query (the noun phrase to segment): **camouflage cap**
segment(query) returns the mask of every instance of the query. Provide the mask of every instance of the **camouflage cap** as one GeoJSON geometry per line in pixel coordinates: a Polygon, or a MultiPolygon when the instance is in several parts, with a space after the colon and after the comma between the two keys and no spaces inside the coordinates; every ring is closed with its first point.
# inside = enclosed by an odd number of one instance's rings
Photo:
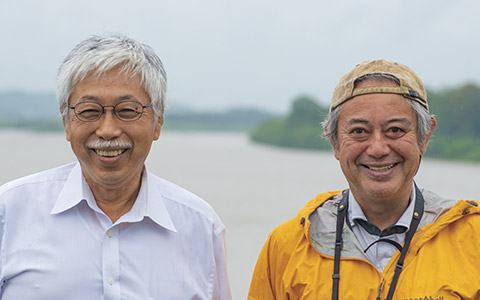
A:
{"type": "Polygon", "coordinates": [[[355,68],[341,78],[333,93],[330,109],[331,111],[346,101],[356,96],[367,94],[381,93],[392,94],[398,94],[418,102],[428,110],[427,97],[425,89],[422,82],[418,76],[408,67],[399,63],[378,59],[380,60],[370,60],[364,61],[354,67],[355,68]],[[355,81],[359,78],[368,74],[387,74],[396,77],[400,82],[400,86],[372,86],[360,88],[355,88],[355,81]]]}

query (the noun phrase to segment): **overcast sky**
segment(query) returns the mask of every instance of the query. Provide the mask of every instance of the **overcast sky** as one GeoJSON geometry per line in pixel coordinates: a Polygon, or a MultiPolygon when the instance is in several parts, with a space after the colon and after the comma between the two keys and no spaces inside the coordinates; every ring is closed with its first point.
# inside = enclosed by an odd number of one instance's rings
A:
{"type": "Polygon", "coordinates": [[[404,63],[413,68],[430,88],[453,87],[468,81],[480,83],[480,2],[457,0],[339,0],[335,1],[307,0],[284,1],[278,0],[239,0],[235,1],[207,0],[79,0],[0,0],[0,90],[19,89],[54,92],[56,72],[64,57],[80,41],[94,34],[109,32],[125,34],[153,47],[162,60],[168,73],[168,99],[170,108],[181,103],[201,109],[222,109],[235,106],[253,106],[286,113],[294,97],[301,95],[309,95],[327,104],[338,79],[357,63],[366,59],[383,58],[404,63]]]}

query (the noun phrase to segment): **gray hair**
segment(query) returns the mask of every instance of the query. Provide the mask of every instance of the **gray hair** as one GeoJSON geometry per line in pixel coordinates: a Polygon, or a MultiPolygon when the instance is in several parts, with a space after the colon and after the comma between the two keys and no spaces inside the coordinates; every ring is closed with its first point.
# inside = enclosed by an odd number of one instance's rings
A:
{"type": "Polygon", "coordinates": [[[162,116],[164,110],[166,94],[166,74],[161,61],[150,46],[138,42],[125,36],[119,35],[110,35],[106,36],[93,36],[79,43],[68,55],[60,67],[57,76],[57,101],[59,105],[62,116],[67,120],[69,99],[76,84],[83,80],[89,73],[94,72],[99,77],[115,67],[121,67],[121,73],[128,74],[134,76],[140,76],[142,86],[150,98],[155,116],[155,120],[162,116]]]}
{"type": "MultiPolygon", "coordinates": [[[[416,101],[407,98],[403,98],[412,106],[417,119],[417,136],[419,145],[423,145],[432,125],[432,121],[430,113],[428,112],[426,108],[416,101]]],[[[341,104],[328,114],[322,123],[324,130],[323,135],[330,143],[334,149],[338,149],[339,144],[338,141],[338,121],[341,111],[341,104]]],[[[369,80],[374,80],[379,82],[386,81],[392,81],[399,84],[399,80],[394,76],[387,74],[368,74],[359,78],[355,81],[355,85],[362,81],[369,80]]]]}

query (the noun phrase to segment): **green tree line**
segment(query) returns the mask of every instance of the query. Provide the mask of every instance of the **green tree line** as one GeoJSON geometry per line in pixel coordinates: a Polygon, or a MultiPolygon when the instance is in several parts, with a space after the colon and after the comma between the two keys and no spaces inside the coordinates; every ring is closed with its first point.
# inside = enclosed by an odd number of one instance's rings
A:
{"type": "MultiPolygon", "coordinates": [[[[62,121],[54,93],[39,93],[24,91],[0,91],[0,128],[13,128],[40,131],[63,131],[62,121]]],[[[165,122],[164,129],[169,130],[196,130],[219,131],[249,131],[270,118],[275,114],[258,109],[246,107],[231,108],[227,110],[215,111],[196,111],[180,104],[172,108],[168,107],[165,113],[165,122]]]]}
{"type": "MultiPolygon", "coordinates": [[[[427,150],[426,156],[438,158],[472,161],[480,161],[480,87],[470,83],[454,88],[445,89],[438,91],[428,91],[428,100],[431,113],[436,116],[438,124],[427,150]]],[[[255,128],[250,135],[251,141],[285,147],[325,150],[331,149],[329,143],[321,137],[323,130],[321,123],[328,112],[328,106],[319,104],[313,97],[301,96],[293,101],[290,112],[287,116],[269,119],[255,128]]]]}

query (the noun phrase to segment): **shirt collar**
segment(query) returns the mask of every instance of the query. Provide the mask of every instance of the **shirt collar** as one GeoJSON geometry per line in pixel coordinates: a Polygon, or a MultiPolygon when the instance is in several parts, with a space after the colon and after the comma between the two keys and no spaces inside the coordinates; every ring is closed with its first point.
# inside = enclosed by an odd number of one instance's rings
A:
{"type": "MultiPolygon", "coordinates": [[[[349,189],[348,208],[348,220],[351,227],[356,226],[355,220],[360,219],[366,221],[368,221],[364,214],[362,209],[349,189]]],[[[410,223],[413,216],[415,201],[416,193],[414,185],[412,181],[412,186],[413,186],[408,207],[407,208],[399,219],[395,224],[396,225],[405,227],[409,230],[410,223]]]]}
{"type": "Polygon", "coordinates": [[[51,209],[51,214],[58,214],[68,210],[77,205],[82,201],[86,201],[92,209],[99,210],[95,203],[94,207],[92,208],[92,205],[94,201],[94,198],[87,184],[85,179],[82,174],[80,164],[77,162],[70,172],[58,196],[54,206],[52,210],[51,209]]]}
{"type": "Polygon", "coordinates": [[[171,231],[175,232],[177,231],[174,225],[164,201],[162,186],[155,181],[155,177],[152,173],[148,172],[146,166],[142,178],[142,185],[135,203],[130,212],[126,214],[126,216],[130,214],[140,222],[140,218],[147,217],[159,225],[171,231]]]}
{"type": "MultiPolygon", "coordinates": [[[[150,173],[145,168],[139,193],[131,210],[121,217],[117,222],[138,222],[142,221],[144,217],[148,217],[157,224],[171,231],[176,232],[176,229],[165,205],[163,196],[161,191],[154,180],[154,176],[150,173]]],[[[59,214],[68,210],[76,206],[82,201],[86,201],[89,207],[98,213],[105,214],[98,208],[93,195],[82,173],[80,164],[78,162],[71,171],[62,189],[59,194],[51,213],[52,214],[59,214]]]]}

